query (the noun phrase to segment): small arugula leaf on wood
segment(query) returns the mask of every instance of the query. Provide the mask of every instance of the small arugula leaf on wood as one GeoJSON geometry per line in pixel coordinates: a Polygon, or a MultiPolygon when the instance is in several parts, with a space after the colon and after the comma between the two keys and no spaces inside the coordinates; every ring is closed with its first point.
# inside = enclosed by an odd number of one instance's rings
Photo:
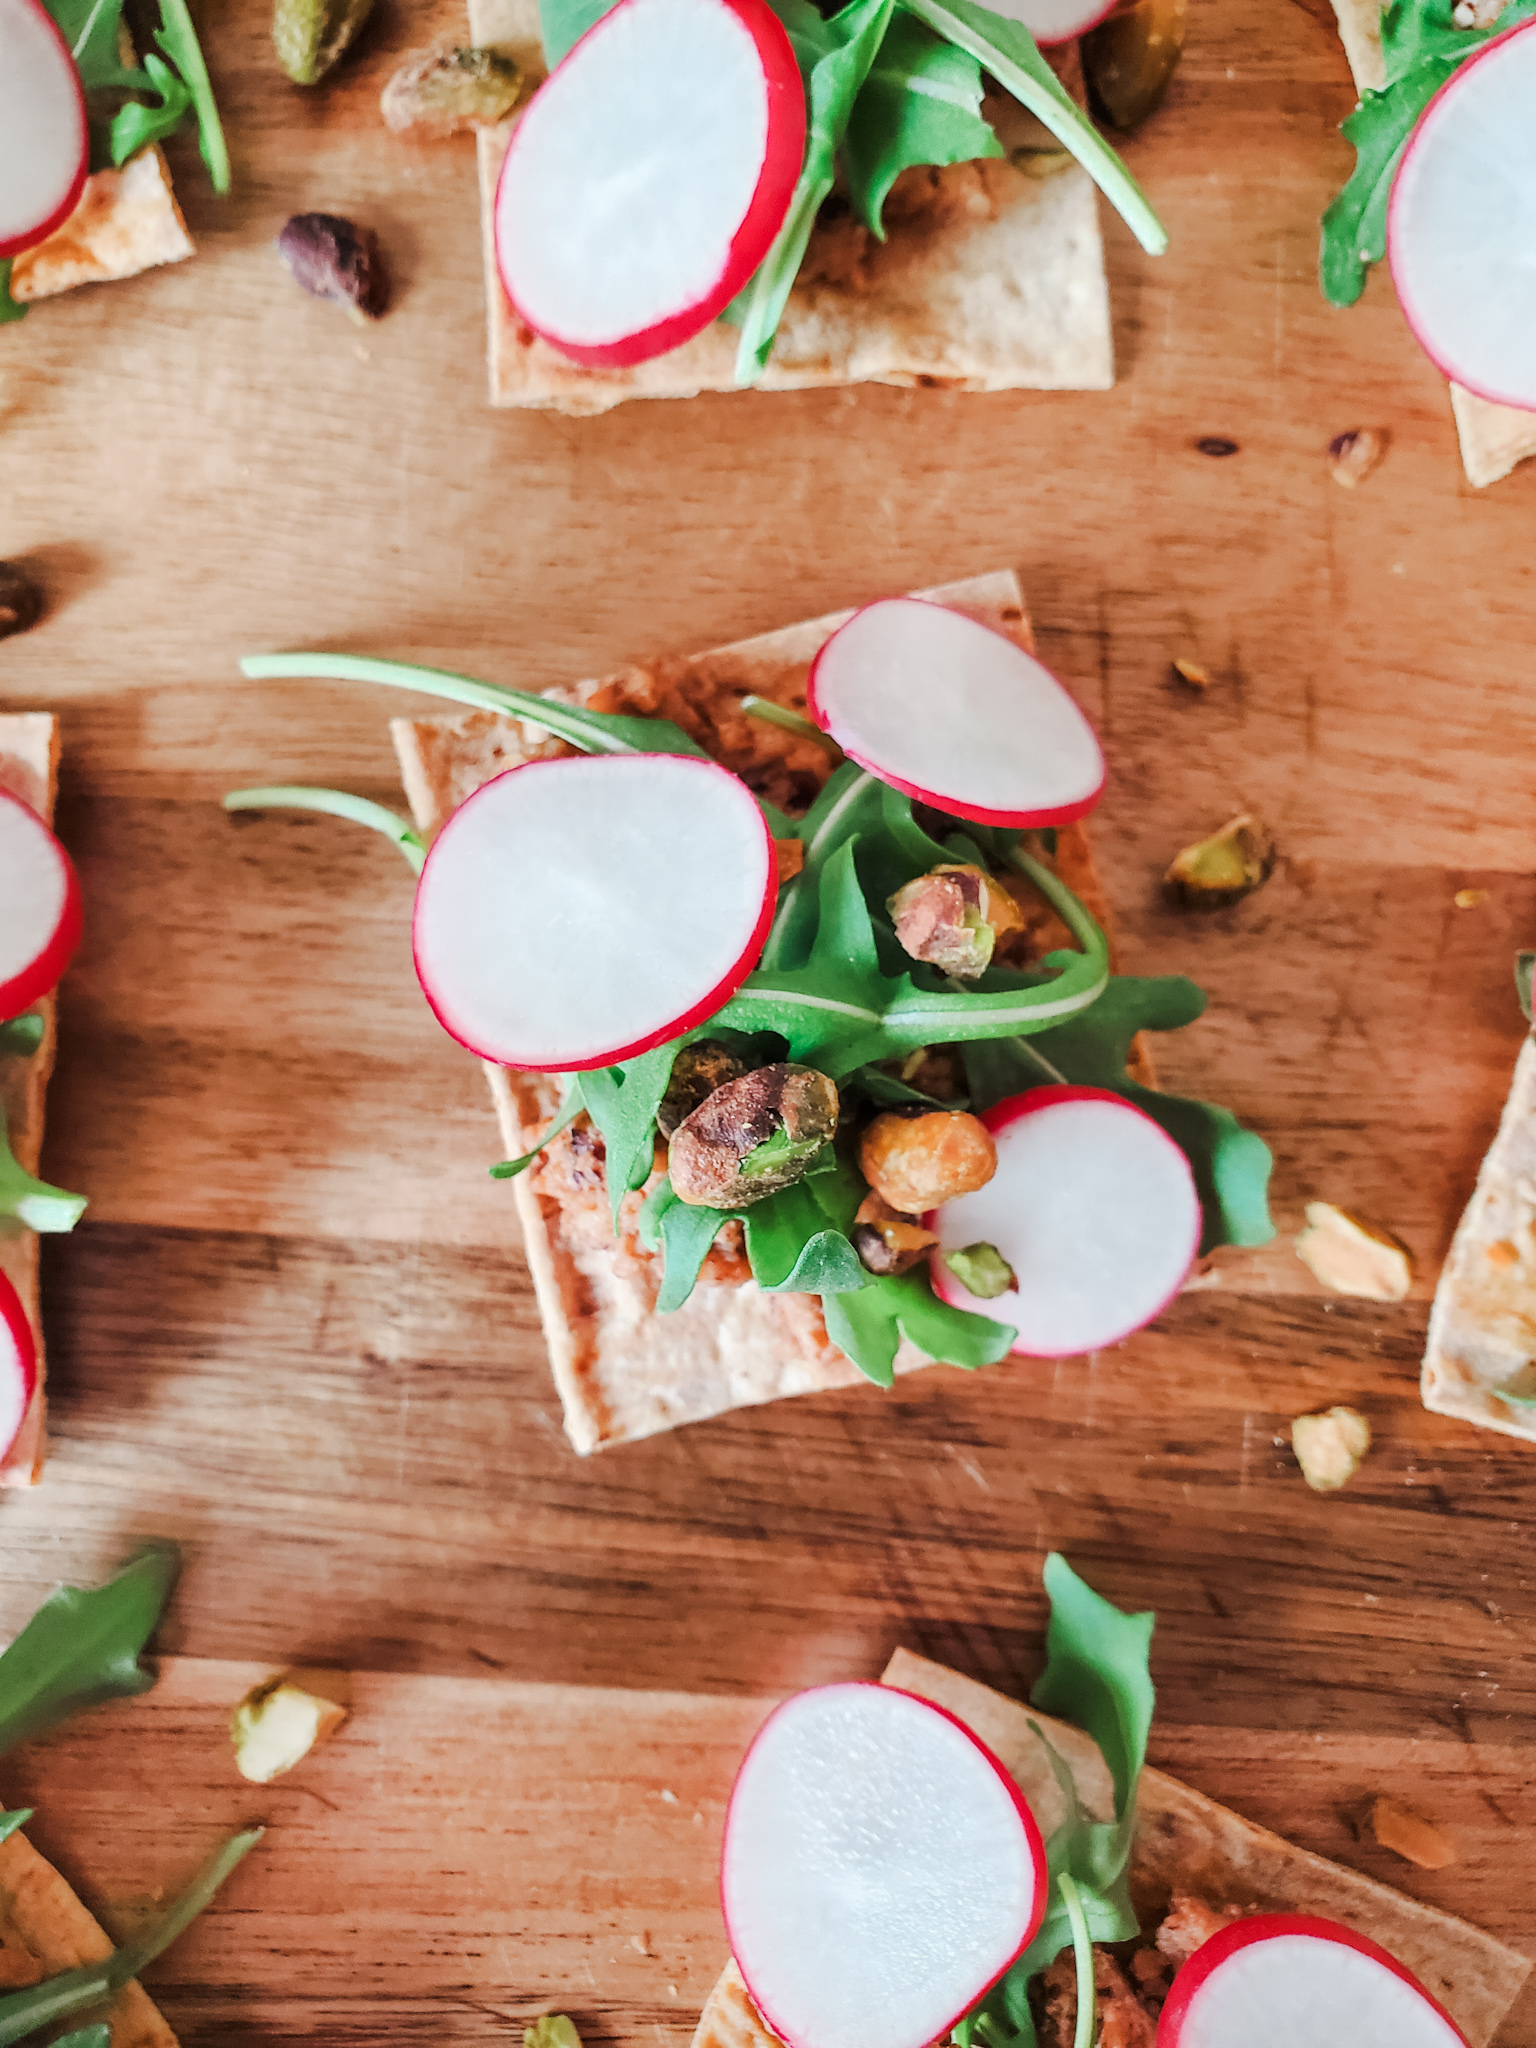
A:
{"type": "Polygon", "coordinates": [[[158,1544],[146,1550],[104,1585],[91,1591],[63,1586],[46,1600],[0,1658],[0,1754],[42,1733],[83,1708],[111,1699],[142,1694],[155,1680],[137,1660],[160,1617],[180,1567],[179,1552],[173,1544],[158,1544]]]}
{"type": "Polygon", "coordinates": [[[41,1181],[21,1165],[11,1148],[4,1109],[0,1106],[0,1221],[7,1218],[39,1234],[63,1233],[72,1230],[87,1206],[87,1199],[41,1181]]]}
{"type": "Polygon", "coordinates": [[[45,1034],[44,1018],[40,1011],[34,1010],[0,1024],[0,1056],[29,1058],[41,1048],[45,1034]]]}
{"type": "Polygon", "coordinates": [[[25,317],[29,307],[15,299],[11,291],[12,258],[0,259],[0,325],[12,323],[25,317]]]}
{"type": "Polygon", "coordinates": [[[410,821],[386,807],[350,793],[310,786],[289,785],[257,787],[228,793],[222,800],[225,811],[262,811],[279,808],[302,810],[341,818],[377,831],[398,847],[415,873],[420,873],[426,859],[426,846],[410,821]]]}
{"type": "Polygon", "coordinates": [[[2,1843],[27,1823],[33,1816],[34,1809],[22,1809],[0,1813],[0,1843],[2,1843]]]}
{"type": "Polygon", "coordinates": [[[908,14],[899,12],[891,21],[879,51],[850,113],[843,149],[843,163],[856,213],[878,238],[885,240],[882,207],[894,181],[907,168],[1000,157],[1005,153],[989,122],[982,115],[983,81],[980,61],[908,14]]]}

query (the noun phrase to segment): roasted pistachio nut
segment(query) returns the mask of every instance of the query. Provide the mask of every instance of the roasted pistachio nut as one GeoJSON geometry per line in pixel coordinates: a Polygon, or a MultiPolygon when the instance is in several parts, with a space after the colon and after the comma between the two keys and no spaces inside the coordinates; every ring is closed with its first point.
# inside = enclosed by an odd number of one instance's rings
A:
{"type": "Polygon", "coordinates": [[[479,126],[492,126],[508,117],[517,105],[524,74],[514,59],[496,49],[459,46],[448,43],[412,53],[392,74],[381,95],[381,114],[391,131],[434,138],[445,137],[479,126]]]}
{"type": "Polygon", "coordinates": [[[656,1121],[662,1136],[670,1139],[678,1127],[717,1089],[742,1077],[748,1070],[746,1062],[717,1040],[700,1039],[684,1047],[676,1056],[667,1088],[657,1112],[656,1121]]]}
{"type": "Polygon", "coordinates": [[[1080,40],[1080,49],[1091,105],[1110,125],[1123,132],[1135,128],[1155,111],[1164,97],[1182,51],[1188,0],[1121,0],[1112,13],[1080,40]]]}
{"type": "Polygon", "coordinates": [[[1013,1290],[1017,1283],[1015,1272],[995,1246],[987,1242],[978,1242],[946,1253],[944,1262],[952,1274],[969,1293],[979,1299],[994,1300],[1013,1290]]]}
{"type": "Polygon", "coordinates": [[[1215,910],[1229,906],[1263,886],[1273,871],[1276,855],[1273,840],[1259,820],[1248,813],[1235,817],[1209,838],[1183,849],[1170,865],[1164,880],[1169,898],[1184,909],[1215,910]]]}
{"type": "Polygon", "coordinates": [[[292,216],[277,238],[278,253],[299,284],[313,295],[334,301],[358,324],[381,317],[388,304],[388,285],[373,232],[344,218],[317,212],[292,216]]]}
{"type": "Polygon", "coordinates": [[[867,1271],[882,1277],[901,1274],[916,1266],[938,1240],[934,1234],[910,1218],[899,1215],[877,1195],[872,1193],[865,1198],[856,1214],[849,1238],[867,1271]]]}
{"type": "Polygon", "coordinates": [[[314,85],[330,71],[353,41],[371,14],[373,0],[274,0],[273,41],[282,68],[295,84],[314,85]]]}
{"type": "Polygon", "coordinates": [[[941,865],[904,886],[886,902],[898,940],[909,955],[959,979],[975,979],[987,970],[998,937],[1023,926],[1023,917],[1012,897],[978,867],[960,864],[941,865]]]}
{"type": "Polygon", "coordinates": [[[676,1128],[669,1145],[668,1168],[673,1189],[682,1201],[698,1206],[739,1209],[762,1199],[799,1180],[836,1131],[839,1103],[837,1086],[825,1075],[805,1067],[779,1063],[756,1069],[717,1088],[676,1128]]]}
{"type": "Polygon", "coordinates": [[[893,1209],[904,1216],[918,1216],[962,1194],[973,1192],[988,1183],[996,1171],[996,1149],[991,1134],[977,1117],[966,1112],[936,1111],[910,1117],[886,1111],[875,1118],[863,1134],[858,1162],[869,1187],[893,1209]]]}
{"type": "Polygon", "coordinates": [[[35,625],[43,613],[45,601],[42,589],[30,575],[14,562],[0,562],[0,638],[23,632],[35,625]]]}

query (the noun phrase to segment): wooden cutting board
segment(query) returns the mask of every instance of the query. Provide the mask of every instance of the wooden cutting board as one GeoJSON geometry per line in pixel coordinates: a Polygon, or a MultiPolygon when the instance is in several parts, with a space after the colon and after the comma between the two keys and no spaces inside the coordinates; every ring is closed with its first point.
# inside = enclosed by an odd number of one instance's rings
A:
{"type": "MultiPolygon", "coordinates": [[[[1532,1453],[1422,1412],[1416,1386],[1429,1286],[1494,1125],[1521,1033],[1508,961],[1532,935],[1530,604],[1536,465],[1479,495],[1463,483],[1445,394],[1379,279],[1347,316],[1316,294],[1315,221],[1350,162],[1335,127],[1353,98],[1327,0],[1192,8],[1187,55],[1164,111],[1126,149],[1174,236],[1156,263],[1107,223],[1120,380],[1111,394],[739,394],[579,421],[487,411],[473,148],[403,143],[378,124],[377,91],[404,50],[460,23],[454,0],[389,0],[334,86],[306,93],[275,72],[264,0],[208,11],[209,54],[231,133],[236,189],[215,202],[187,144],[173,151],[197,260],[41,307],[0,339],[0,554],[31,560],[51,589],[50,618],[0,649],[0,703],[59,711],[65,743],[60,829],[82,867],[88,939],[64,991],[45,1173],[93,1198],[78,1235],[44,1250],[56,1450],[44,1488],[0,1503],[0,1635],[57,1582],[101,1578],[141,1534],[180,1536],[189,1561],[163,1640],[191,1657],[339,1663],[414,1709],[370,1781],[373,1821],[335,1864],[328,1774],[364,1752],[340,1748],[273,1799],[310,1822],[247,1877],[259,1914],[220,1913],[167,1968],[188,2042],[312,2036],[392,2039],[492,2038],[579,1973],[526,1974],[503,1943],[518,1892],[462,1849],[427,1871],[377,1853],[407,1808],[413,1845],[465,1826],[511,1755],[486,1738],[478,1771],[411,1771],[467,1683],[685,1688],[719,1734],[703,1746],[717,1789],[761,1698],[818,1678],[876,1673],[898,1641],[1018,1693],[1039,1665],[1041,1552],[1055,1545],[1120,1605],[1156,1608],[1163,1759],[1334,1853],[1359,1854],[1336,1815],[1382,1772],[1411,1795],[1422,1767],[1471,1846],[1461,1866],[1421,1883],[1509,1937],[1536,1944],[1523,1769],[1536,1728],[1532,1453]],[[1274,1145],[1279,1238],[1110,1354],[794,1400],[579,1463],[560,1429],[478,1072],[431,1024],[409,972],[409,873],[388,846],[324,819],[229,823],[217,798],[240,783],[309,779],[399,802],[385,719],[413,702],[350,686],[242,684],[241,652],[306,644],[394,654],[536,687],[757,631],[873,595],[1010,564],[1020,569],[1044,652],[1101,724],[1112,770],[1098,835],[1131,970],[1191,973],[1212,995],[1207,1018],[1158,1052],[1167,1083],[1229,1103],[1274,1145]],[[396,281],[395,310],[367,332],[296,292],[270,247],[287,213],[319,206],[374,225],[396,281]],[[1403,1234],[1421,1262],[1419,1295],[1396,1309],[1321,1296],[1289,1246],[1313,1196],[1352,1204],[1403,1234]],[[1271,820],[1285,859],[1263,895],[1210,921],[1168,910],[1158,880],[1174,850],[1248,806],[1271,820]],[[1344,1399],[1370,1415],[1377,1448],[1347,1493],[1310,1495],[1286,1447],[1293,1416],[1344,1399]],[[1354,493],[1329,480],[1328,438],[1361,425],[1391,430],[1388,461],[1354,493]],[[1203,695],[1172,679],[1175,655],[1209,668],[1203,695]]],[[[156,1694],[144,1758],[83,1770],[76,1872],[145,1885],[250,1802],[157,1808],[156,1744],[204,1743],[237,1684],[197,1663],[183,1720],[156,1694]],[[104,1837],[127,1770],[147,1835],[104,1837]]],[[[617,2034],[614,1969],[636,1973],[632,2012],[670,2028],[716,1960],[706,1853],[676,1895],[690,1946],[643,1958],[610,1891],[578,2012],[617,2034]]],[[[555,1841],[567,1806],[548,1778],[539,1819],[555,1841]]],[[[576,1879],[523,1851],[552,1899],[576,1879]]]]}
{"type": "MultiPolygon", "coordinates": [[[[120,1938],[175,1892],[223,1836],[258,1819],[269,1829],[210,1910],[144,1980],[183,2041],[418,2045],[519,2042],[522,2027],[543,2011],[569,2012],[586,2043],[686,2048],[700,2007],[727,1953],[715,1890],[720,1834],[735,1767],[771,1700],[367,1673],[352,1677],[352,1721],[286,1779],[258,1788],[237,1778],[228,1737],[228,1711],[266,1666],[170,1658],[153,1694],[90,1714],[0,1766],[4,1799],[39,1807],[29,1833],[120,1938]]],[[[1338,1737],[1252,1738],[1227,1729],[1158,1729],[1152,1761],[1291,1839],[1504,1936],[1522,1933],[1521,1903],[1508,1881],[1510,1828],[1536,1828],[1536,1792],[1516,1751],[1480,1760],[1454,1739],[1404,1742],[1338,1737]],[[1354,1832],[1361,1807],[1377,1791],[1390,1791],[1435,1817],[1456,1845],[1461,1861],[1436,1874],[1418,1871],[1354,1832]]],[[[1528,1987],[1499,2041],[1536,2041],[1536,1995],[1528,1987]]]]}

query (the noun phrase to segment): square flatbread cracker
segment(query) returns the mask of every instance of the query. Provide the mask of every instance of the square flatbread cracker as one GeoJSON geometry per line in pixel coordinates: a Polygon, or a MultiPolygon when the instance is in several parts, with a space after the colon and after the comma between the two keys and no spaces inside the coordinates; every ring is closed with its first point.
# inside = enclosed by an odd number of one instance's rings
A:
{"type": "MultiPolygon", "coordinates": [[[[1052,164],[1046,131],[1010,99],[986,106],[1003,143],[1019,160],[1000,159],[904,172],[886,206],[889,239],[882,246],[851,218],[817,228],[758,389],[775,390],[871,382],[968,389],[1107,389],[1114,383],[1112,338],[1095,188],[1075,163],[1038,178],[1018,166],[1052,164]]],[[[736,330],[720,321],[666,356],[621,371],[582,368],[536,337],[512,311],[494,261],[494,193],[515,118],[479,134],[478,151],[487,302],[490,397],[493,405],[552,408],[570,414],[598,414],[632,397],[682,397],[735,388],[736,330]]],[[[506,48],[533,79],[544,73],[536,0],[468,0],[473,41],[506,48]]]]}
{"type": "MultiPolygon", "coordinates": [[[[113,1942],[60,1875],[19,1832],[0,1845],[0,1991],[22,1990],[67,1970],[103,1960],[113,1952],[113,1942]]],[[[111,2023],[111,2048],[177,2048],[177,2037],[142,1988],[132,1981],[114,1999],[108,2012],[111,2023]]]]}
{"type": "MultiPolygon", "coordinates": [[[[1130,1878],[1134,1906],[1144,1926],[1162,1915],[1174,1890],[1192,1893],[1210,1905],[1316,1914],[1342,1922],[1378,1942],[1406,1966],[1455,2019],[1473,2048],[1487,2048],[1531,1970],[1528,1958],[1467,1924],[1283,1840],[1155,1769],[1145,1769],[1140,1776],[1130,1878]]],[[[1018,1783],[1047,1838],[1064,1816],[1064,1801],[1034,1722],[1069,1765],[1080,1800],[1096,1820],[1113,1818],[1112,1784],[1102,1756],[1087,1734],[909,1652],[897,1650],[881,1680],[947,1708],[985,1743],[1018,1783]]],[[[778,2048],[731,1962],[709,1995],[692,2048],[778,2048]]]]}
{"type": "MultiPolygon", "coordinates": [[[[38,1287],[38,1239],[8,1219],[0,1219],[0,1270],[13,1283],[30,1317],[37,1345],[39,1376],[34,1400],[14,1446],[0,1461],[0,1486],[28,1486],[40,1480],[44,1458],[44,1358],[38,1287]]],[[[55,1054],[55,1002],[51,995],[38,1006],[44,1018],[44,1039],[38,1051],[27,1059],[0,1052],[0,1098],[14,1155],[29,1172],[37,1172],[43,1133],[44,1097],[55,1054]]],[[[58,739],[56,719],[46,714],[0,715],[0,787],[24,801],[47,822],[52,822],[57,783],[58,739]]]]}
{"type": "Polygon", "coordinates": [[[124,280],[155,266],[182,261],[196,252],[173,192],[167,165],[159,146],[149,145],[119,169],[103,169],[90,175],[75,211],[52,236],[13,258],[11,293],[21,303],[47,298],[86,283],[124,280]]]}
{"type": "MultiPolygon", "coordinates": [[[[580,1125],[512,1183],[568,1436],[582,1454],[782,1396],[861,1383],[862,1374],[828,1341],[817,1297],[764,1293],[753,1282],[739,1250],[739,1226],[729,1225],[687,1304],[664,1317],[654,1312],[661,1262],[640,1246],[635,1231],[641,1194],[626,1198],[621,1239],[614,1238],[600,1157],[580,1125]]],[[[764,796],[794,814],[807,808],[829,769],[821,747],[741,714],[739,700],[749,691],[803,711],[808,664],[849,612],[839,612],[682,661],[666,662],[549,695],[605,709],[670,716],[764,796]]],[[[405,788],[416,823],[427,836],[482,782],[538,752],[564,751],[539,730],[480,711],[391,724],[405,788]]],[[[507,1156],[531,1150],[554,1110],[559,1085],[548,1078],[486,1065],[507,1156]]],[[[1033,650],[1017,576],[1001,572],[923,593],[971,614],[1033,650]]],[[[1107,909],[1084,826],[1076,823],[1058,833],[1056,865],[1097,920],[1107,925],[1107,909]]],[[[1035,957],[1071,940],[1041,905],[1029,941],[1035,957]]],[[[931,1361],[904,1344],[895,1364],[903,1372],[931,1361]]],[[[1152,1078],[1143,1054],[1137,1078],[1152,1078]]]]}
{"type": "Polygon", "coordinates": [[[1476,1188],[1461,1220],[1435,1293],[1421,1375],[1421,1395],[1426,1408],[1536,1443],[1536,1255],[1536,1041],[1528,1036],[1520,1053],[1498,1133],[1481,1166],[1476,1188]],[[1519,1397],[1514,1402],[1501,1397],[1500,1387],[1519,1397]]]}
{"type": "MultiPolygon", "coordinates": [[[[1483,487],[1508,475],[1519,462],[1536,454],[1536,412],[1500,405],[1480,397],[1451,381],[1449,388],[1465,474],[1474,487],[1483,487]]],[[[1333,0],[1342,39],[1358,91],[1380,90],[1386,82],[1380,34],[1380,0],[1333,0]]]]}

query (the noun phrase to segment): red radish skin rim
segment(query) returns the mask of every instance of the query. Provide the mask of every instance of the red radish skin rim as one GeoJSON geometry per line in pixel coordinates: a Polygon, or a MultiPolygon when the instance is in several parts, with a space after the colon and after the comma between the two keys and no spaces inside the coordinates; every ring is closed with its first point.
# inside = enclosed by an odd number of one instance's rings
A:
{"type": "MultiPolygon", "coordinates": [[[[1029,30],[1038,48],[1057,48],[1065,46],[1098,26],[1114,12],[1119,0],[1109,0],[1089,19],[1080,22],[1070,30],[1058,35],[1047,35],[1032,29],[1029,30]]],[[[1021,26],[1030,27],[1027,22],[1021,20],[1021,26]]]]}
{"type": "MultiPolygon", "coordinates": [[[[1098,784],[1085,798],[1059,806],[1026,811],[1005,811],[967,804],[908,782],[871,761],[844,738],[820,706],[817,685],[822,658],[838,634],[833,634],[814,657],[807,680],[807,711],[817,726],[837,743],[846,756],[875,777],[910,798],[950,816],[987,825],[1042,829],[1071,823],[1091,812],[1101,801],[1108,773],[1097,735],[1093,736],[1099,753],[1100,771],[1098,784]]],[[[958,610],[956,614],[1002,641],[1017,653],[1029,654],[1009,636],[958,610]]],[[[840,633],[874,605],[861,606],[836,631],[840,633]]],[[[903,601],[930,604],[932,600],[903,597],[903,601]]],[[[1049,670],[1045,671],[1065,692],[1065,685],[1049,670]]],[[[935,610],[953,610],[957,608],[934,605],[935,610]]]]}
{"type": "Polygon", "coordinates": [[[1418,1993],[1467,2047],[1466,2037],[1451,2016],[1406,1967],[1372,1939],[1347,1926],[1319,1916],[1281,1913],[1255,1915],[1233,1921],[1207,1939],[1176,1975],[1159,2019],[1156,2048],[1178,2048],[1180,2034],[1192,2001],[1210,1975],[1235,1952],[1266,1939],[1297,1935],[1327,1940],[1352,1949],[1379,1963],[1418,1993]]]}
{"type": "Polygon", "coordinates": [[[1490,403],[1528,412],[1536,410],[1528,399],[1513,398],[1465,375],[1461,370],[1442,359],[1427,341],[1409,295],[1399,281],[1396,251],[1400,229],[1399,199],[1403,176],[1441,100],[1477,66],[1506,43],[1520,35],[1536,31],[1536,21],[1527,20],[1498,34],[1463,62],[1439,88],[1418,119],[1395,172],[1388,207],[1387,230],[1387,259],[1405,319],[1424,353],[1442,374],[1468,391],[1490,403]]]}
{"type": "MultiPolygon", "coordinates": [[[[57,231],[72,214],[79,203],[88,175],[89,153],[87,113],[79,71],[64,36],[39,0],[22,0],[22,4],[31,7],[44,23],[63,54],[73,86],[79,133],[77,171],[66,197],[45,223],[0,242],[0,262],[39,245],[57,231]]],[[[0,1009],[4,1009],[4,992],[0,990],[0,1009]]]]}
{"type": "MultiPolygon", "coordinates": [[[[1157,1319],[1180,1294],[1199,1250],[1202,1212],[1194,1176],[1186,1155],[1157,1121],[1115,1091],[1075,1085],[1047,1084],[1001,1101],[981,1115],[981,1122],[995,1137],[1037,1110],[1072,1101],[1104,1101],[1145,1120],[1182,1158],[1195,1198],[1195,1238],[1178,1281],[1152,1313],[1102,1341],[1097,1350],[1122,1342],[1157,1319]]],[[[948,1305],[975,1313],[984,1313],[945,1265],[941,1251],[937,1247],[930,1255],[930,1278],[935,1294],[948,1305]]],[[[1073,1352],[1037,1351],[1017,1341],[1008,1355],[1045,1359],[1085,1355],[1073,1352]]],[[[939,1210],[929,1210],[921,1220],[925,1229],[936,1230],[939,1210]]]]}
{"type": "MultiPolygon", "coordinates": [[[[1025,1951],[1043,1923],[1050,1884],[1044,1841],[1034,1816],[1019,1786],[992,1751],[957,1714],[909,1690],[867,1681],[846,1681],[811,1690],[824,1691],[857,1689],[896,1694],[915,1701],[962,1731],[997,1775],[1009,1795],[1022,1822],[1035,1874],[1035,1893],[1031,1919],[1019,1946],[990,1980],[936,2032],[935,2041],[943,2041],[955,2025],[989,1993],[1025,1951]]],[[[726,1908],[726,1857],[730,1831],[729,1817],[736,1786],[758,1741],[773,1722],[803,1694],[797,1693],[775,1707],[760,1725],[737,1769],[726,1810],[726,1821],[720,1856],[720,1891],[723,1915],[729,1936],[729,1914],[726,1908]]],[[[796,2041],[774,2016],[751,1983],[739,1958],[735,1958],[751,1999],[768,2026],[788,2048],[813,2048],[813,2044],[796,2041]]]]}
{"type": "MultiPolygon", "coordinates": [[[[784,27],[765,0],[719,0],[742,21],[757,46],[769,99],[768,146],[753,197],[731,242],[727,262],[714,286],[699,300],[638,333],[600,344],[582,344],[555,334],[530,317],[517,302],[502,265],[499,236],[495,238],[498,274],[504,292],[517,317],[570,361],[589,368],[627,368],[672,351],[698,335],[730,304],[762,264],[787,214],[804,159],[806,132],[804,89],[797,60],[784,27]],[[787,99],[791,106],[788,122],[774,109],[787,99]]],[[[551,78],[623,9],[645,4],[643,0],[620,0],[571,47],[551,78]]],[[[498,176],[493,225],[500,216],[501,190],[518,145],[519,120],[498,176]]]]}
{"type": "Polygon", "coordinates": [[[8,791],[0,790],[0,802],[16,805],[49,840],[58,860],[65,884],[65,896],[59,919],[45,948],[19,973],[0,985],[0,1022],[16,1017],[55,988],[65,972],[82,937],[83,917],[80,887],[74,866],[63,846],[36,812],[8,791]]]}
{"type": "Polygon", "coordinates": [[[0,1463],[8,1455],[19,1438],[35,1396],[37,1381],[37,1359],[36,1344],[30,1320],[14,1286],[4,1274],[0,1272],[0,1320],[5,1326],[20,1362],[23,1396],[15,1430],[8,1439],[0,1437],[0,1463]]]}
{"type": "MultiPolygon", "coordinates": [[[[671,1022],[614,1051],[554,1065],[551,1058],[531,1055],[515,1063],[478,1047],[458,1029],[431,992],[422,970],[416,914],[413,910],[412,948],[414,969],[425,1000],[439,1024],[454,1039],[478,1057],[514,1071],[576,1073],[608,1067],[655,1049],[706,1021],[736,993],[760,955],[772,923],[777,900],[775,843],[765,817],[754,801],[754,809],[762,829],[767,869],[767,885],[764,904],[749,942],[725,976],[678,1021],[671,1022]]],[[[526,762],[493,778],[471,794],[448,819],[434,840],[417,885],[417,904],[434,855],[455,820],[473,802],[509,776],[560,767],[570,756],[526,762]]],[[[695,765],[739,781],[731,772],[713,761],[699,759],[695,765]]],[[[580,756],[588,761],[633,760],[636,756],[580,756]]]]}

